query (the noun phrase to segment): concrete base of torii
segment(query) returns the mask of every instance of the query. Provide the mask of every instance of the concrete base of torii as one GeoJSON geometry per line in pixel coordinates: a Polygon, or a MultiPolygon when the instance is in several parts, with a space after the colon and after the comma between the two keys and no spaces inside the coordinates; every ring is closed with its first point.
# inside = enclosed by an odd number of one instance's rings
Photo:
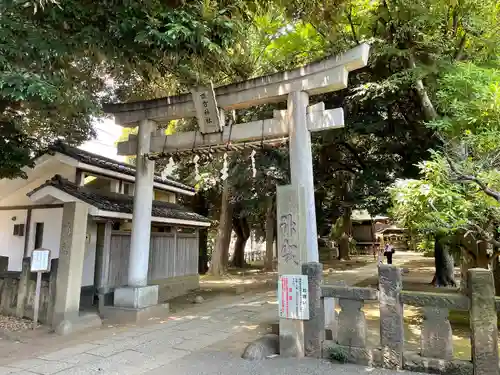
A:
{"type": "Polygon", "coordinates": [[[152,318],[159,318],[166,317],[169,312],[169,304],[158,304],[158,297],[159,289],[158,285],[149,285],[145,286],[134,287],[128,286],[115,289],[114,294],[114,306],[104,306],[100,307],[100,315],[109,322],[114,324],[127,323],[136,323],[148,321],[152,318]]]}

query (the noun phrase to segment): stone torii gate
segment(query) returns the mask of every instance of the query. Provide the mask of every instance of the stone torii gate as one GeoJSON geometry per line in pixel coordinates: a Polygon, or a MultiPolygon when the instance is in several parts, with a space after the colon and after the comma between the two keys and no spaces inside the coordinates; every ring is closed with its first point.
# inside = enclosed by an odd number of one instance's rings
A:
{"type": "Polygon", "coordinates": [[[299,217],[305,218],[299,222],[298,231],[305,234],[300,243],[305,247],[301,262],[319,262],[317,236],[310,132],[342,127],[344,123],[342,108],[325,110],[323,102],[309,107],[309,96],[340,90],[347,87],[349,72],[366,66],[369,53],[369,45],[363,44],[339,56],[329,58],[303,67],[217,88],[198,88],[191,93],[146,101],[105,105],[105,111],[114,115],[116,123],[124,127],[139,127],[137,136],[131,135],[128,140],[118,144],[118,155],[137,156],[133,219],[128,279],[128,287],[115,290],[115,300],[120,299],[120,306],[141,309],[157,303],[157,287],[147,285],[150,233],[150,224],[153,190],[154,161],[147,158],[147,154],[164,152],[169,153],[213,147],[232,143],[257,141],[289,137],[291,180],[294,187],[300,187],[304,201],[299,208],[299,217]],[[274,103],[287,101],[287,111],[275,111],[273,119],[224,126],[225,111],[245,108],[268,103],[274,103]],[[174,119],[198,117],[199,131],[179,133],[167,136],[156,130],[156,123],[164,123],[174,119]]]}

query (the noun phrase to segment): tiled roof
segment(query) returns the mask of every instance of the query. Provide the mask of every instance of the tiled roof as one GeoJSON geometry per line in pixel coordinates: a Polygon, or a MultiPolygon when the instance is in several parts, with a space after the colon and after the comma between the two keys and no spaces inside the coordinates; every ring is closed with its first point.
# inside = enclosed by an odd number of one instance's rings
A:
{"type": "MultiPolygon", "coordinates": [[[[136,167],[130,164],[124,163],[86,151],[73,147],[67,145],[61,142],[57,142],[48,148],[53,152],[58,152],[86,164],[136,177],[135,176],[136,167]]],[[[160,175],[156,174],[154,178],[155,182],[190,191],[194,191],[194,188],[173,179],[162,179],[160,175]]]]}
{"type": "MultiPolygon", "coordinates": [[[[128,195],[108,192],[95,191],[87,187],[78,186],[74,183],[63,178],[59,175],[55,175],[52,179],[47,181],[43,184],[29,193],[28,196],[45,187],[50,186],[54,187],[84,202],[101,210],[106,211],[132,214],[133,210],[133,197],[128,195]]],[[[152,217],[177,219],[204,222],[211,222],[208,218],[190,211],[184,207],[177,204],[159,201],[153,201],[152,217]]]]}

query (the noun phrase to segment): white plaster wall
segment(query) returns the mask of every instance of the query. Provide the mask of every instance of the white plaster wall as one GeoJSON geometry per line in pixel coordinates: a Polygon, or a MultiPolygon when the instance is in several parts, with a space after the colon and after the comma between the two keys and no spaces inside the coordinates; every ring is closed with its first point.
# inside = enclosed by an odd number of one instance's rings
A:
{"type": "Polygon", "coordinates": [[[36,223],[44,222],[44,228],[42,246],[43,248],[51,250],[51,258],[54,259],[59,257],[61,231],[63,208],[52,208],[48,209],[33,209],[32,212],[30,230],[30,236],[28,248],[29,254],[34,250],[36,223]]]}
{"type": "Polygon", "coordinates": [[[97,224],[89,218],[87,229],[86,249],[85,253],[83,269],[82,276],[82,286],[89,286],[94,285],[95,262],[96,260],[96,250],[97,228],[97,224]]]}
{"type": "Polygon", "coordinates": [[[24,254],[24,248],[25,236],[13,236],[13,230],[14,224],[26,224],[27,210],[0,210],[0,255],[9,257],[8,271],[20,271],[22,266],[22,261],[24,254]],[[17,217],[15,221],[12,220],[13,217],[17,217]]]}

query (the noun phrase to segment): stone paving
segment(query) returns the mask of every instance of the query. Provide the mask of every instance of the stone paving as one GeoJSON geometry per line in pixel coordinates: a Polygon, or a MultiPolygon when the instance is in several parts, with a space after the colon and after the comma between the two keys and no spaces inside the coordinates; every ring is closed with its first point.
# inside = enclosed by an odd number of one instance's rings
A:
{"type": "MultiPolygon", "coordinates": [[[[168,374],[176,375],[207,374],[293,374],[323,374],[329,372],[350,375],[366,373],[367,369],[361,366],[333,365],[326,362],[314,360],[300,360],[278,358],[260,362],[248,362],[239,358],[239,349],[230,353],[214,349],[221,343],[228,342],[262,322],[275,320],[277,307],[275,293],[259,293],[249,298],[235,297],[236,301],[197,313],[192,311],[177,317],[171,317],[167,320],[146,326],[131,328],[103,340],[87,341],[52,352],[36,355],[29,359],[8,363],[0,368],[0,375],[8,374],[23,375],[80,375],[95,374],[110,375],[115,374],[126,375],[147,374],[151,375],[168,374]]],[[[373,275],[376,269],[376,264],[370,264],[351,273],[340,275],[348,284],[353,284],[373,275]]],[[[382,375],[391,375],[397,372],[370,369],[371,374],[382,375]]]]}

